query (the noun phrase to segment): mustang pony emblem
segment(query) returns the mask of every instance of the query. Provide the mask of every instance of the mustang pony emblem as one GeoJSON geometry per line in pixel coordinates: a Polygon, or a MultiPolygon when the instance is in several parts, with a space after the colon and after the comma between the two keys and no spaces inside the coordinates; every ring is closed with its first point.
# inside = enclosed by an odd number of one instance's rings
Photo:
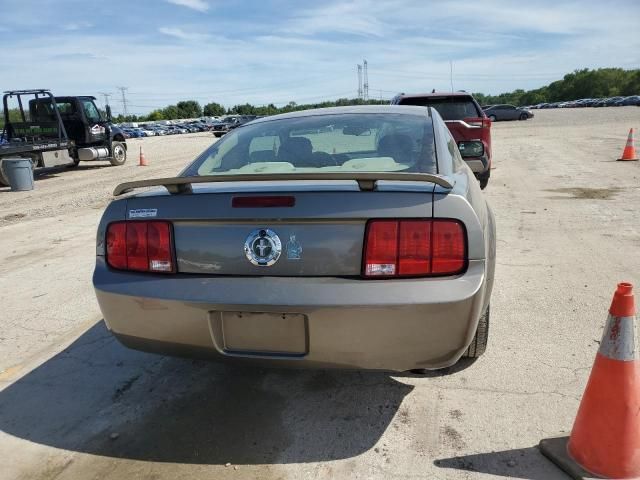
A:
{"type": "Polygon", "coordinates": [[[248,236],[245,242],[244,247],[245,254],[248,260],[253,264],[257,266],[271,266],[279,259],[282,249],[281,241],[277,234],[273,231],[266,228],[253,230],[248,236]]]}

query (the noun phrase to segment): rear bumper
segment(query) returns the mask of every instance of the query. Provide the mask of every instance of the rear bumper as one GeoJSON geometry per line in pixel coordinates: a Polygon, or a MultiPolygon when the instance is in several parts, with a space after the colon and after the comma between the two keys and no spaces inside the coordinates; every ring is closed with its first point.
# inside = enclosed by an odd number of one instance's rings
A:
{"type": "MultiPolygon", "coordinates": [[[[416,368],[444,368],[457,362],[473,338],[480,315],[488,301],[484,260],[472,260],[466,274],[453,278],[415,279],[378,281],[320,277],[295,278],[285,277],[212,277],[192,275],[164,276],[117,272],[106,268],[103,257],[98,257],[94,278],[95,291],[108,328],[124,344],[133,348],[165,354],[209,357],[224,360],[255,362],[262,365],[372,369],[404,371],[416,368]],[[262,312],[283,314],[304,319],[303,351],[293,354],[246,350],[239,352],[227,348],[222,319],[227,312],[262,312]]],[[[255,323],[246,338],[274,336],[272,327],[255,323]]],[[[289,339],[284,332],[278,340],[281,344],[289,339]]]]}
{"type": "Polygon", "coordinates": [[[476,176],[480,174],[486,173],[490,168],[490,163],[489,159],[485,154],[481,157],[473,157],[465,158],[464,160],[476,176]]]}

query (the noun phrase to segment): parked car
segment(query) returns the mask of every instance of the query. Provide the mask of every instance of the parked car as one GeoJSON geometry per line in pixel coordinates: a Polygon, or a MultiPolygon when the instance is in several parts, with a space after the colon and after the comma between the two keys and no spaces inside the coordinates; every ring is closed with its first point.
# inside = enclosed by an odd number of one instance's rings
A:
{"type": "Polygon", "coordinates": [[[479,357],[487,345],[496,240],[494,216],[439,113],[433,108],[390,105],[342,107],[295,112],[258,120],[233,130],[206,150],[177,177],[124,183],[116,188],[115,195],[154,185],[155,190],[114,200],[105,211],[98,228],[96,265],[93,278],[96,295],[108,328],[125,346],[165,354],[208,356],[215,359],[266,365],[321,368],[329,367],[404,371],[417,368],[438,369],[455,364],[462,356],[479,357]]]}
{"type": "Polygon", "coordinates": [[[533,117],[533,113],[522,108],[507,104],[502,104],[498,105],[495,105],[483,111],[492,121],[513,120],[525,120],[533,117]]]}
{"type": "Polygon", "coordinates": [[[391,100],[391,104],[405,105],[430,106],[437,110],[445,121],[454,138],[463,157],[476,176],[480,183],[481,189],[486,188],[490,177],[491,169],[491,121],[483,112],[476,100],[467,92],[434,93],[420,94],[399,94],[391,100]]]}
{"type": "Polygon", "coordinates": [[[632,96],[629,96],[624,98],[620,100],[616,103],[616,106],[640,106],[640,95],[636,95],[632,96]]]}
{"type": "Polygon", "coordinates": [[[616,103],[621,100],[623,100],[624,97],[619,96],[615,96],[608,99],[604,102],[604,106],[616,106],[616,103]]]}
{"type": "Polygon", "coordinates": [[[213,135],[217,137],[221,137],[225,134],[239,125],[239,121],[237,117],[227,117],[222,120],[214,124],[212,130],[213,135]]]}
{"type": "Polygon", "coordinates": [[[124,128],[122,129],[124,133],[126,138],[139,138],[145,136],[142,132],[137,129],[131,128],[124,128]]]}

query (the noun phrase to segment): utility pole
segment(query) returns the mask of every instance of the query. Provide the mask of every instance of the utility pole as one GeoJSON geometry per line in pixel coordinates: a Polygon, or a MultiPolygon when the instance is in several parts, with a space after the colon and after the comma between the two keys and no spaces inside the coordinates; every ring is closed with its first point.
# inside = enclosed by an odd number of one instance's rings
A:
{"type": "Polygon", "coordinates": [[[128,87],[125,87],[121,86],[116,88],[121,91],[123,108],[124,116],[128,116],[127,106],[126,102],[126,98],[125,93],[127,89],[128,91],[128,87]]]}
{"type": "Polygon", "coordinates": [[[104,96],[105,109],[109,104],[109,98],[112,94],[105,92],[100,92],[98,93],[104,96]]]}
{"type": "Polygon", "coordinates": [[[363,93],[363,98],[365,101],[369,100],[369,94],[368,73],[368,65],[366,60],[367,59],[363,60],[363,76],[364,80],[363,93]]]}
{"type": "Polygon", "coordinates": [[[362,65],[358,64],[357,66],[358,84],[358,99],[362,99],[363,97],[362,73],[362,65]]]}

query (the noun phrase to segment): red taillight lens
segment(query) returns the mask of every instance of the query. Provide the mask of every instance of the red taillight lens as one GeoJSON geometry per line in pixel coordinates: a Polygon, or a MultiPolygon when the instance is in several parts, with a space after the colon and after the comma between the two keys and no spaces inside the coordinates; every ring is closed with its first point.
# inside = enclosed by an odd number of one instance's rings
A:
{"type": "Polygon", "coordinates": [[[165,222],[149,222],[147,235],[148,245],[148,263],[150,271],[172,272],[173,271],[171,237],[171,229],[169,223],[165,222]]]}
{"type": "Polygon", "coordinates": [[[174,272],[171,226],[169,222],[159,221],[136,221],[134,222],[119,222],[111,223],[107,228],[107,247],[106,256],[107,264],[113,268],[125,270],[160,272],[174,272]]]}
{"type": "Polygon", "coordinates": [[[430,273],[431,239],[431,222],[415,220],[416,221],[400,221],[400,244],[398,260],[398,275],[421,275],[430,273]]]}
{"type": "Polygon", "coordinates": [[[366,229],[363,273],[364,277],[391,277],[457,274],[463,271],[467,264],[466,234],[463,226],[458,220],[440,219],[431,220],[374,220],[369,222],[366,229]]]}
{"type": "Polygon", "coordinates": [[[437,220],[433,222],[432,247],[432,274],[438,274],[455,273],[459,272],[465,267],[466,261],[466,238],[464,230],[461,224],[457,222],[449,220],[437,220]]]}
{"type": "Polygon", "coordinates": [[[366,260],[365,267],[365,275],[370,276],[386,276],[395,275],[397,271],[398,237],[398,221],[376,221],[368,223],[368,233],[366,239],[365,256],[366,260]]]}
{"type": "Polygon", "coordinates": [[[125,223],[111,223],[107,229],[106,242],[106,252],[109,265],[118,269],[127,269],[126,240],[126,227],[125,223]]]}
{"type": "Polygon", "coordinates": [[[475,126],[485,128],[490,128],[491,126],[491,120],[487,117],[474,117],[472,118],[466,118],[465,117],[464,122],[472,126],[475,126]]]}
{"type": "Polygon", "coordinates": [[[144,271],[148,270],[147,241],[147,222],[131,222],[126,225],[126,239],[127,261],[127,269],[131,270],[144,271]]]}

